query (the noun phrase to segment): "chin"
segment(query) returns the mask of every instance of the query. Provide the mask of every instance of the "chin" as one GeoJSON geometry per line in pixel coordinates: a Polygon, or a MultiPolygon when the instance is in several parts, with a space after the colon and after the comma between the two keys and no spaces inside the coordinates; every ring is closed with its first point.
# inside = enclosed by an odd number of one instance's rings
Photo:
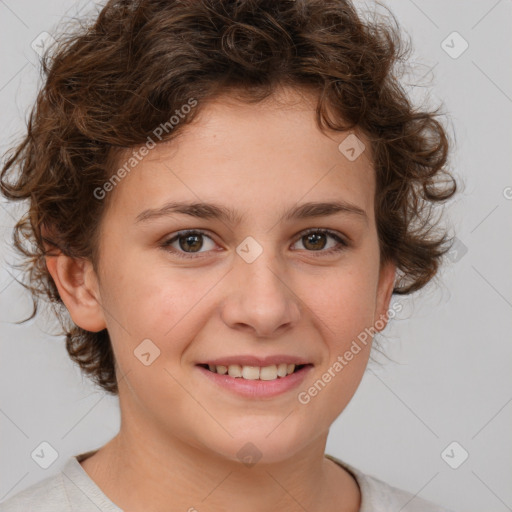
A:
{"type": "Polygon", "coordinates": [[[296,428],[284,427],[285,420],[281,426],[276,427],[280,422],[269,422],[273,426],[261,430],[254,428],[239,430],[236,434],[231,431],[233,438],[226,435],[213,446],[210,437],[209,443],[212,450],[226,459],[235,462],[251,467],[256,464],[273,464],[285,461],[307,445],[311,440],[311,436],[301,435],[296,428]]]}

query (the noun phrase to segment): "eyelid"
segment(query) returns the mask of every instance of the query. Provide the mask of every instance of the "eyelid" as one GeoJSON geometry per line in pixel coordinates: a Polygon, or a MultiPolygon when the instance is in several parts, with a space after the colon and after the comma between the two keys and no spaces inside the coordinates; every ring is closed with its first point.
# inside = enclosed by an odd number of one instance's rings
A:
{"type": "MultiPolygon", "coordinates": [[[[299,232],[296,236],[296,240],[291,244],[293,245],[309,234],[316,233],[325,234],[335,239],[338,243],[338,247],[327,250],[309,251],[305,251],[315,256],[330,255],[338,253],[342,251],[350,246],[350,239],[345,235],[334,230],[326,228],[309,228],[299,232]]],[[[180,258],[191,259],[202,258],[201,254],[206,254],[212,251],[205,251],[193,253],[189,253],[171,248],[170,245],[180,238],[188,235],[199,234],[211,239],[215,243],[216,243],[212,236],[209,233],[209,231],[198,228],[196,229],[186,229],[177,232],[162,242],[161,247],[165,250],[174,254],[178,254],[180,258]]]]}
{"type": "Polygon", "coordinates": [[[187,229],[178,231],[169,238],[164,239],[164,240],[160,245],[163,249],[174,254],[178,254],[178,257],[187,259],[200,258],[202,254],[207,253],[211,251],[204,251],[196,253],[189,253],[172,248],[171,244],[178,240],[179,238],[184,237],[188,235],[199,234],[206,237],[211,239],[215,243],[215,241],[208,231],[202,229],[196,228],[198,229],[187,229]]]}
{"type": "MultiPolygon", "coordinates": [[[[323,233],[328,235],[336,239],[341,243],[347,246],[350,244],[350,238],[347,236],[337,231],[326,228],[309,228],[302,231],[298,234],[298,240],[307,235],[311,233],[323,233]]],[[[310,251],[313,252],[315,251],[310,251]]]]}

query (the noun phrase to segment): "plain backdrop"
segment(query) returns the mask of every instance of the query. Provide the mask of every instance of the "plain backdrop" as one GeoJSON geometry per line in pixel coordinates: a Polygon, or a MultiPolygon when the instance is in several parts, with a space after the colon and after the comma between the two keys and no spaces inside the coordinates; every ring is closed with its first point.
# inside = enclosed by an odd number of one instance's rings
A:
{"type": "MultiPolygon", "coordinates": [[[[411,60],[425,85],[405,84],[412,97],[443,104],[448,129],[456,144],[451,157],[452,170],[464,183],[464,190],[450,203],[447,212],[457,243],[437,281],[413,297],[398,297],[403,309],[380,339],[393,363],[375,355],[381,364],[371,362],[356,395],[332,427],[326,451],[387,482],[458,511],[504,512],[512,509],[512,293],[512,171],[512,2],[508,0],[406,0],[384,3],[390,7],[415,48],[411,60]]],[[[16,258],[10,246],[12,226],[24,208],[0,202],[0,348],[0,502],[28,486],[59,471],[69,456],[100,447],[115,435],[119,427],[118,402],[91,384],[68,358],[62,338],[49,335],[51,324],[43,316],[22,325],[13,323],[27,316],[31,305],[28,294],[13,278],[17,274],[8,264],[16,258]],[[59,454],[55,462],[45,470],[35,463],[30,454],[43,442],[49,442],[59,454]]],[[[2,154],[22,133],[40,79],[36,47],[43,31],[51,34],[60,21],[90,10],[95,2],[0,0],[0,149],[2,154]]],[[[371,9],[372,3],[355,2],[362,9],[371,9]]]]}

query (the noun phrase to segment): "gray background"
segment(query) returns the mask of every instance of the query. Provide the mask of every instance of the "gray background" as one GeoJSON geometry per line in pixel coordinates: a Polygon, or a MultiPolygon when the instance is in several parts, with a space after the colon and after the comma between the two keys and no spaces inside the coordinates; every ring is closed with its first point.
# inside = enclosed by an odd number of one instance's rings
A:
{"type": "MultiPolygon", "coordinates": [[[[402,302],[403,311],[386,330],[382,343],[395,362],[371,363],[353,400],[331,429],[326,451],[385,481],[459,511],[512,511],[512,345],[509,340],[512,324],[512,245],[511,241],[512,177],[510,170],[512,139],[512,4],[511,0],[453,1],[405,0],[388,4],[413,42],[415,50],[411,58],[417,70],[406,87],[415,101],[429,97],[434,106],[442,102],[450,117],[448,129],[457,142],[451,162],[455,174],[466,183],[463,191],[448,206],[450,225],[460,241],[437,280],[416,296],[394,299],[402,302]],[[426,87],[412,87],[420,76],[426,87]],[[460,56],[465,40],[469,46],[460,56]],[[461,465],[465,451],[469,456],[461,465]]],[[[30,311],[30,297],[11,277],[17,274],[7,264],[15,259],[9,244],[12,225],[23,209],[2,200],[0,207],[0,329],[1,347],[0,370],[0,501],[38,481],[59,471],[68,457],[102,445],[115,435],[120,425],[117,399],[111,398],[91,384],[68,359],[62,338],[51,336],[51,321],[41,316],[23,325],[14,324],[30,311]],[[39,468],[30,455],[44,440],[58,451],[58,459],[47,469],[39,468]]],[[[2,154],[21,133],[40,80],[37,54],[30,45],[44,31],[51,33],[59,21],[90,10],[95,2],[0,0],[0,149],[2,154]]],[[[357,2],[362,9],[373,4],[357,2]]]]}

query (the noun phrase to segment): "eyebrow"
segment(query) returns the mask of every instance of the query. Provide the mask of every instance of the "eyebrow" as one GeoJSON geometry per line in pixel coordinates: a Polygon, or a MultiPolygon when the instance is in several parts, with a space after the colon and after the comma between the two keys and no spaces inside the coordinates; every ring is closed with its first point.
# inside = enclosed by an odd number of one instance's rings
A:
{"type": "MultiPolygon", "coordinates": [[[[135,223],[150,221],[149,220],[163,217],[170,216],[174,213],[188,215],[196,218],[209,219],[217,219],[235,225],[240,223],[244,217],[232,209],[218,204],[201,202],[168,202],[161,207],[153,209],[147,209],[141,212],[136,218],[135,223]]],[[[293,219],[303,219],[321,217],[343,213],[358,216],[367,223],[368,219],[366,212],[357,206],[345,201],[335,201],[333,202],[310,202],[301,204],[294,207],[280,215],[278,222],[287,221],[293,219]]]]}

